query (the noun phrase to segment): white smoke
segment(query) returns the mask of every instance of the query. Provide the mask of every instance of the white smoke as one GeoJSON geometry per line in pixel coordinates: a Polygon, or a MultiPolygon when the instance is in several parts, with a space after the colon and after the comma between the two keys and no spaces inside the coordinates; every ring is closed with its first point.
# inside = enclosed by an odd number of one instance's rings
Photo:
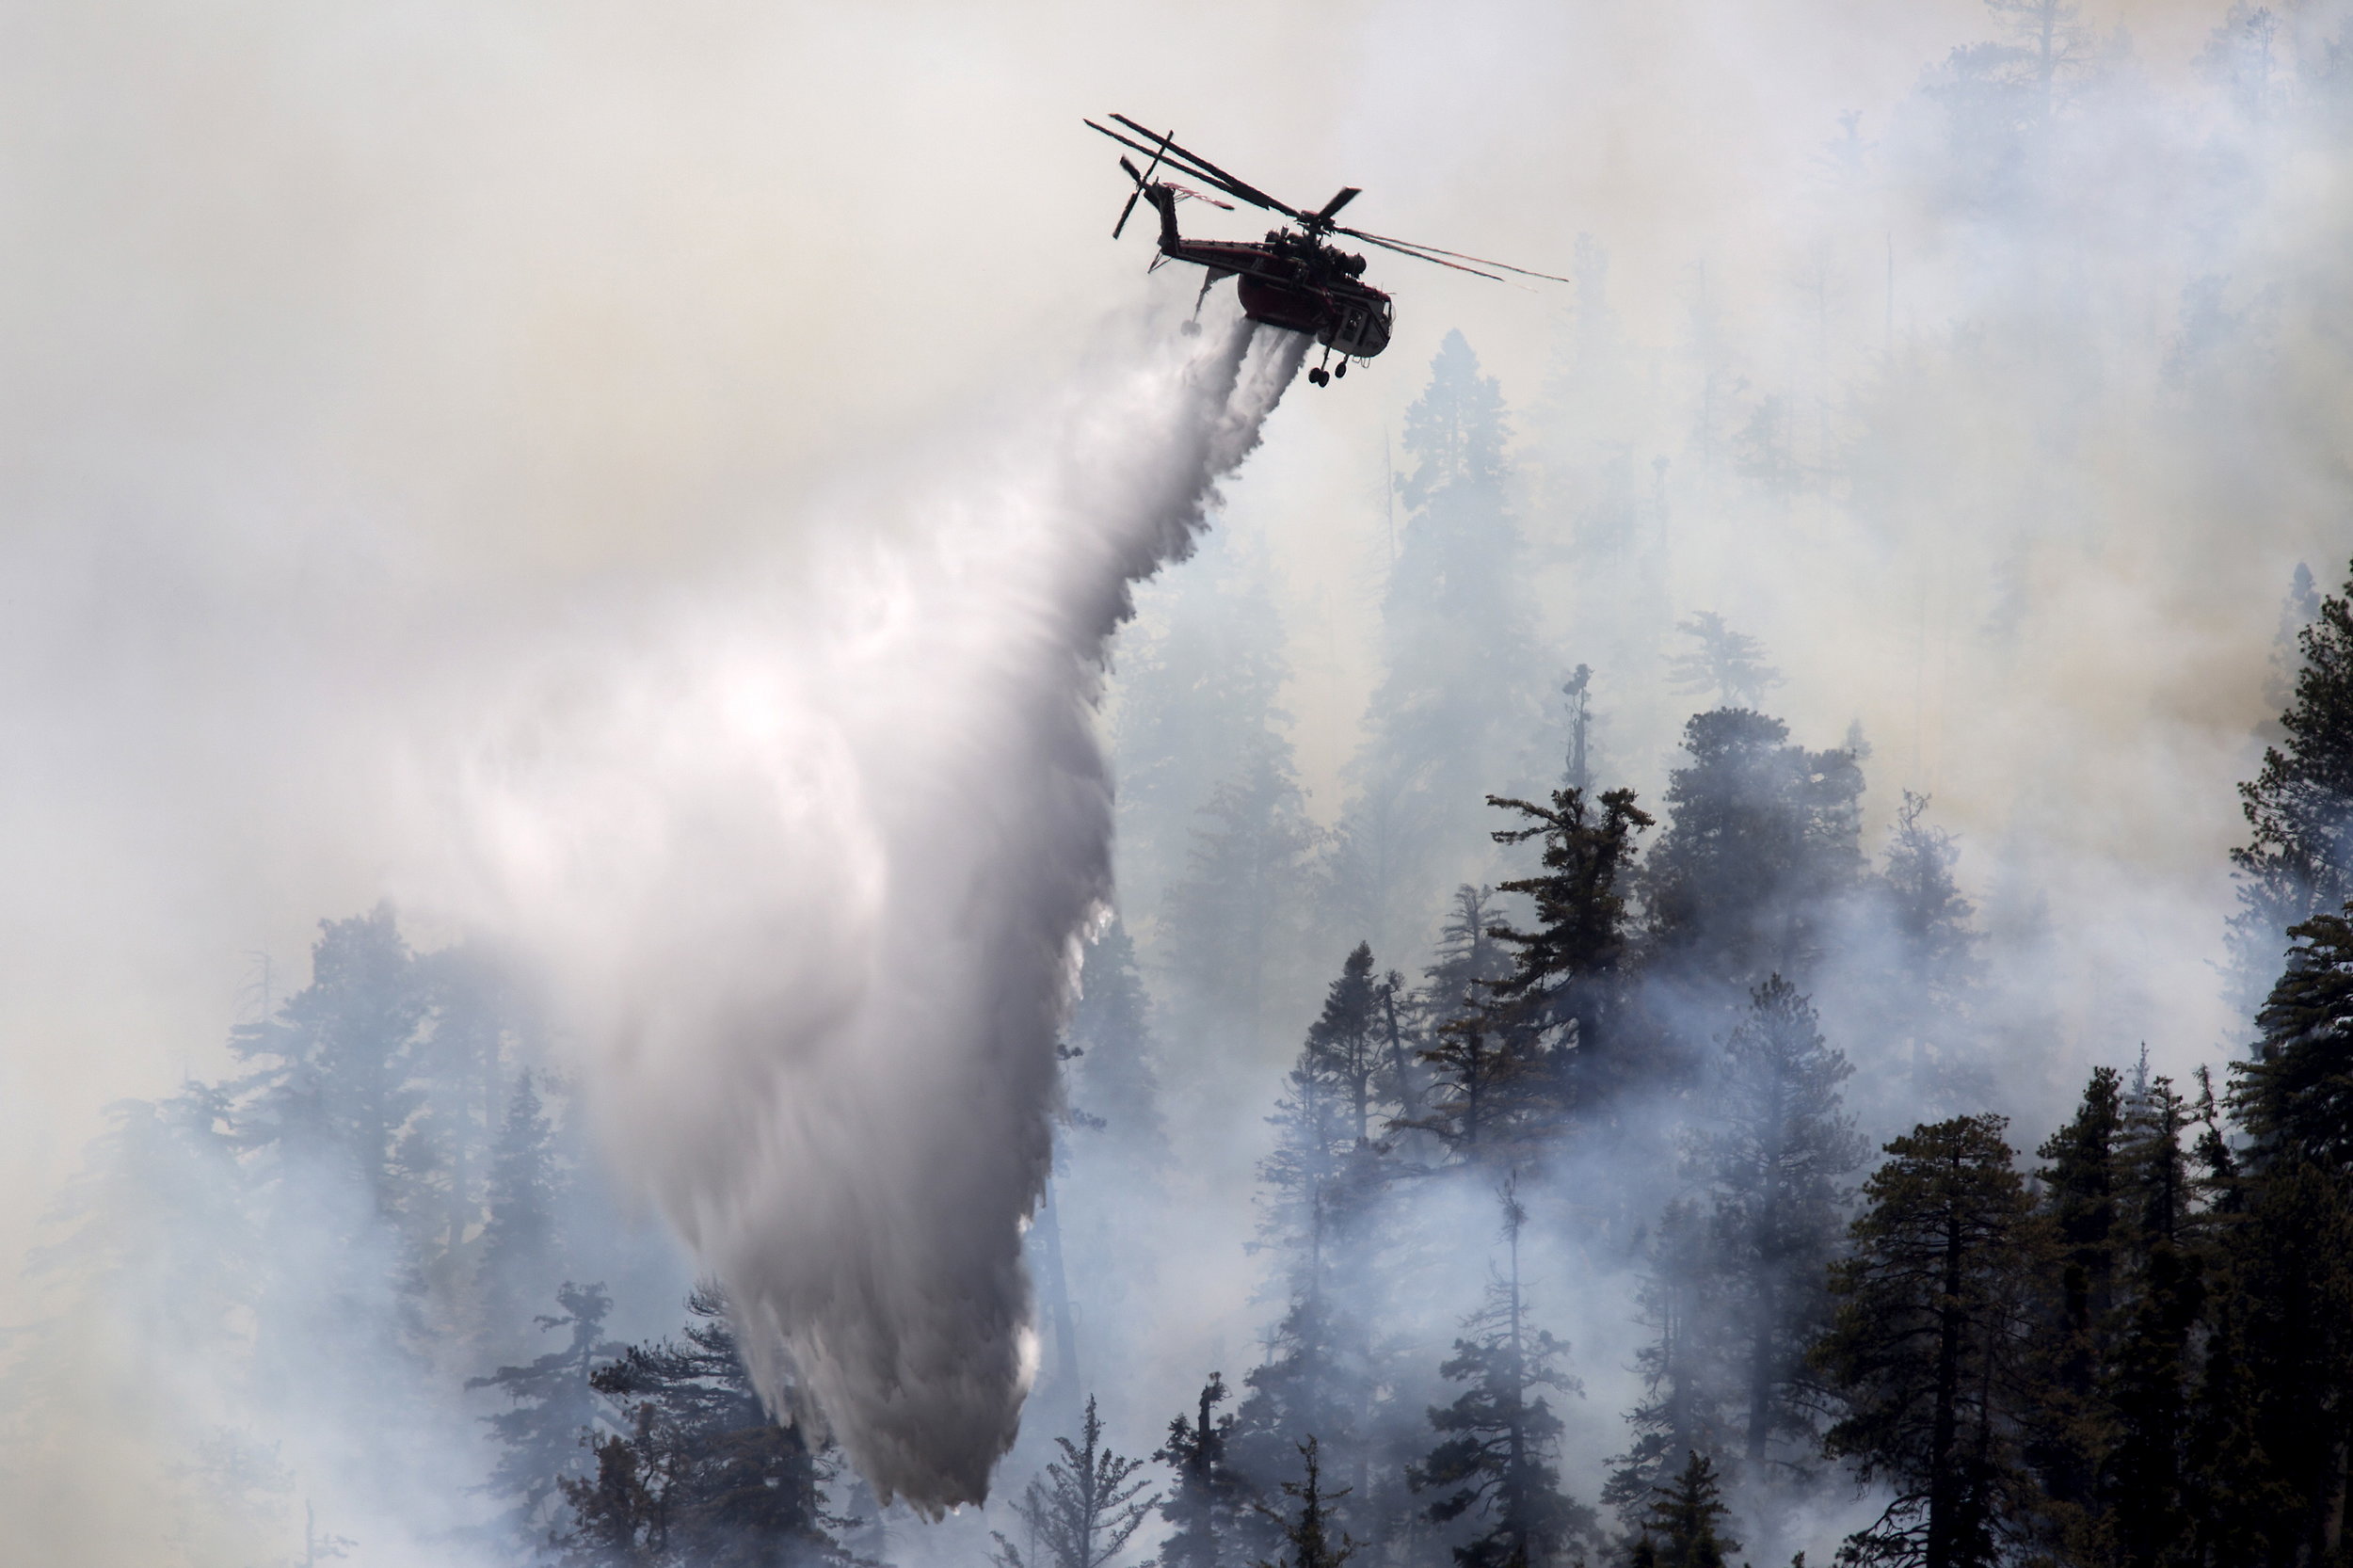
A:
{"type": "Polygon", "coordinates": [[[569,1012],[614,1149],[728,1290],[772,1403],[815,1407],[879,1493],[934,1511],[984,1496],[992,1465],[1013,1442],[1035,1355],[1020,1235],[1048,1171],[1058,1027],[1069,1000],[1082,930],[1110,899],[1111,781],[1092,724],[1105,639],[1128,611],[1128,584],[1188,552],[1220,478],[1240,464],[1298,367],[1306,342],[1235,317],[1080,379],[1056,406],[958,467],[953,481],[823,519],[792,571],[679,606],[652,634],[542,675],[478,750],[469,781],[474,908],[537,953],[569,1012]]]}

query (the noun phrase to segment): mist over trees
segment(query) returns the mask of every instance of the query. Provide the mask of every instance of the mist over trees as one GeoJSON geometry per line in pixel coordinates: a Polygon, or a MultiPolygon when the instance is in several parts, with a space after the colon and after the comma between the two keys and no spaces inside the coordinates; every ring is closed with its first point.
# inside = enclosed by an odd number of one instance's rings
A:
{"type": "MultiPolygon", "coordinates": [[[[2034,444],[2073,449],[2105,398],[2154,438],[2252,406],[2307,278],[2256,284],[2213,267],[2234,185],[2193,182],[2157,303],[2104,293],[2095,120],[2148,127],[2170,92],[2060,0],[1991,0],[1982,40],[1928,66],[1898,123],[1828,140],[1818,187],[1821,260],[1789,285],[1804,331],[1758,329],[1726,304],[1728,258],[1692,258],[1674,334],[1646,343],[1611,302],[1609,246],[1584,235],[1551,375],[1516,404],[1460,332],[1446,336],[1404,413],[1390,483],[1403,520],[1377,596],[1377,675],[1331,799],[1310,794],[1292,732],[1283,597],[1264,541],[1221,531],[1159,584],[1119,649],[1104,724],[1118,761],[1120,904],[1086,944],[1064,1032],[1054,1166],[1027,1234],[1036,1320],[1028,1419],[986,1507],[936,1521],[869,1490],[806,1406],[757,1392],[779,1325],[743,1315],[599,1183],[589,1107],[519,968],[472,941],[421,952],[391,905],[323,921],[301,988],[262,995],[225,1042],[229,1070],[113,1110],[34,1263],[62,1304],[1,1342],[16,1424],[129,1394],[80,1386],[93,1337],[142,1346],[136,1386],[195,1385],[157,1463],[181,1561],[231,1568],[367,1557],[401,1526],[456,1561],[602,1568],[1606,1568],[1836,1562],[1858,1568],[2329,1568],[2353,1548],[2353,567],[2314,561],[2285,580],[2266,715],[2236,801],[2235,915],[2213,937],[2239,1017],[2204,1067],[2165,1075],[2091,980],[2050,975],[2034,887],[1996,884],[1925,784],[1920,743],[1803,720],[1843,700],[1796,629],[1833,601],[1776,602],[1770,585],[1695,581],[1673,536],[1683,519],[1928,535],[1964,516],[1995,610],[1962,635],[1988,666],[2043,656],[2020,632],[2047,551],[2094,549],[2068,499],[1932,429],[1988,381],[2034,444]],[[1894,256],[1875,203],[1895,188],[1946,216],[1945,265],[1982,271],[2007,306],[1898,339],[1894,256]]],[[[2352,42],[2317,11],[2229,6],[2194,66],[2244,146],[2342,145],[2353,121],[2352,42]]]]}

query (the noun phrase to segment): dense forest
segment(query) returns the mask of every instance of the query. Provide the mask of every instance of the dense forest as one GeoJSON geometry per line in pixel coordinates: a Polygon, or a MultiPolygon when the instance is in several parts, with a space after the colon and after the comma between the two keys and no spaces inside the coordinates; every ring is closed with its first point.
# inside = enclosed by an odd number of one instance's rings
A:
{"type": "MultiPolygon", "coordinates": [[[[487,939],[423,946],[389,904],[325,920],[298,990],[258,969],[228,1071],[117,1108],[34,1264],[75,1304],[8,1341],[8,1409],[36,1442],[99,1346],[131,1345],[140,1384],[177,1391],[155,1427],[190,1562],[364,1560],[391,1525],[456,1560],[608,1568],[1673,1568],[1816,1562],[1934,1568],[2318,1568],[2353,1561],[2353,575],[2283,582],[2274,676],[2238,802],[2237,908],[2213,951],[2243,1027],[2186,1076],[2159,1071],[2126,1024],[2061,1034],[2033,890],[1970,883],[1961,840],[1859,730],[1807,736],[1776,713],[1797,684],[1733,606],[1694,603],[1670,569],[1669,527],[1702,513],[1771,528],[1800,502],[1916,525],[1940,471],[1904,422],[1929,383],[2098,344],[2084,278],[2030,278],[2059,308],[1918,344],[1834,388],[1830,357],[1738,348],[1698,267],[1670,374],[1609,310],[1606,249],[1587,240],[1552,382],[1515,409],[1460,333],[1447,338],[1399,430],[1377,584],[1382,670],[1334,811],[1311,811],[1284,705],[1296,688],[1271,567],[1248,535],[1219,535],[1147,591],[1120,645],[1103,725],[1118,767],[1121,910],[1092,941],[1068,1017],[1055,1173],[1027,1236],[1040,1337],[1024,1432],[985,1508],[933,1521],[869,1490],[808,1408],[769,1408],[757,1391],[760,1332],[599,1173],[596,1119],[528,971],[487,939]]],[[[1985,233],[2064,238],[2071,113],[2155,88],[2057,0],[1990,0],[1991,36],[1928,72],[1909,133],[1869,154],[1941,189],[1985,233]]],[[[2353,117],[2344,46],[2239,3],[2217,20],[2199,77],[2235,114],[2341,141],[2353,117]]],[[[2244,390],[2285,306],[2188,266],[2143,411],[2160,435],[2244,390]]],[[[1833,192],[1878,181],[1852,127],[1825,155],[1833,192]]],[[[1995,561],[2003,604],[2033,591],[2016,555],[1995,561]]],[[[2019,657],[1999,614],[1981,630],[1989,659],[2019,657]]]]}

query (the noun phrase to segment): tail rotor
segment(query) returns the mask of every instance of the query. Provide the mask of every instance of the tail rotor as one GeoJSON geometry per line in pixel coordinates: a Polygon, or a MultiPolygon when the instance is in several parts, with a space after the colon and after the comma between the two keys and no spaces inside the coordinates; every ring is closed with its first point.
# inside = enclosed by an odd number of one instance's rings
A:
{"type": "Polygon", "coordinates": [[[1139,200],[1143,195],[1173,137],[1173,131],[1160,136],[1159,145],[1145,169],[1141,172],[1124,153],[1119,159],[1120,166],[1133,180],[1135,186],[1124,206],[1112,232],[1112,238],[1117,239],[1139,200]]]}

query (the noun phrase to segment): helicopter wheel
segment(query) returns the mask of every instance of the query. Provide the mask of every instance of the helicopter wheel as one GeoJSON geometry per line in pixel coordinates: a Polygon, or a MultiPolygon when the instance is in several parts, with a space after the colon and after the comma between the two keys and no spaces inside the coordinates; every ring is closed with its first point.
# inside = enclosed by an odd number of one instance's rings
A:
{"type": "Polygon", "coordinates": [[[1311,383],[1320,387],[1328,384],[1330,377],[1327,372],[1319,367],[1310,369],[1308,373],[1308,378],[1311,383]]]}
{"type": "Polygon", "coordinates": [[[1331,373],[1334,377],[1344,377],[1348,365],[1348,360],[1344,358],[1337,366],[1331,373]]]}

